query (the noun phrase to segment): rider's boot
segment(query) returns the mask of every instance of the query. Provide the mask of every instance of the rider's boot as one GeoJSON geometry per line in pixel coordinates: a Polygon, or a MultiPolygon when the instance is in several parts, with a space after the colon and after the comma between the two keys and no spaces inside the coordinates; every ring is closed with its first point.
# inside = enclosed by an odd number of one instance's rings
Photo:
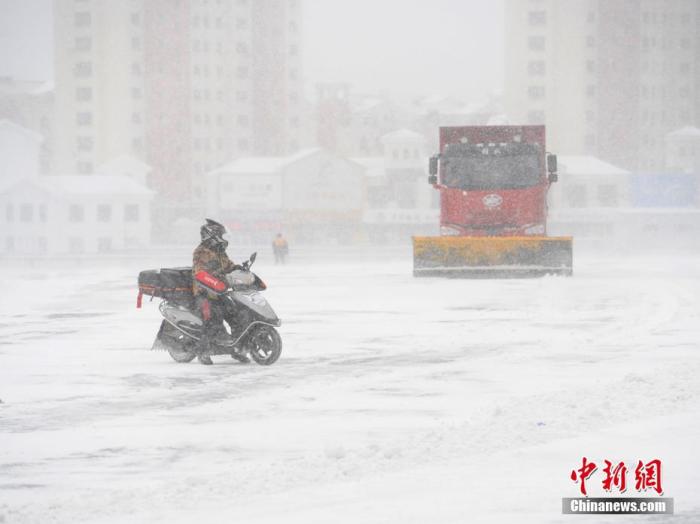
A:
{"type": "Polygon", "coordinates": [[[197,358],[200,364],[206,365],[210,365],[214,364],[210,356],[206,354],[201,353],[197,355],[197,358]]]}
{"type": "Polygon", "coordinates": [[[199,362],[204,365],[212,365],[213,363],[210,356],[210,340],[209,336],[205,333],[203,333],[196,347],[195,351],[199,362]]]}

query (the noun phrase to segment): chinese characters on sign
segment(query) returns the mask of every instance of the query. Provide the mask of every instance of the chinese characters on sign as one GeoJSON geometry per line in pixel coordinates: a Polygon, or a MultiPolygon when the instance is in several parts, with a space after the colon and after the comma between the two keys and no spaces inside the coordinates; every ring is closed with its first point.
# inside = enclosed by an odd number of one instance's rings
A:
{"type": "MultiPolygon", "coordinates": [[[[652,489],[662,496],[663,492],[661,477],[661,462],[658,458],[645,463],[640,459],[634,471],[635,479],[635,491],[642,492],[652,489]]],[[[610,492],[614,489],[621,493],[625,492],[627,488],[627,476],[628,470],[624,462],[620,461],[615,465],[609,460],[604,461],[602,486],[605,491],[610,492]]],[[[584,496],[588,496],[586,487],[586,483],[599,468],[595,463],[583,456],[581,467],[571,471],[570,480],[580,483],[580,491],[584,496]]]]}

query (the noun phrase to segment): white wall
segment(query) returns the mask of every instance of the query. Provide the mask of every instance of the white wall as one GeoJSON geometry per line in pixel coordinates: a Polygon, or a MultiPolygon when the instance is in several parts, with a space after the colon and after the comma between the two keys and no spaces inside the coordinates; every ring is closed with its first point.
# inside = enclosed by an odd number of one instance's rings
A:
{"type": "Polygon", "coordinates": [[[286,166],[283,170],[284,191],[283,196],[283,208],[288,211],[319,210],[344,212],[356,210],[360,211],[365,207],[364,174],[364,168],[344,159],[332,156],[327,153],[321,151],[286,166]]]}
{"type": "Polygon", "coordinates": [[[555,210],[599,208],[615,208],[626,207],[630,205],[629,184],[629,178],[627,174],[599,174],[591,175],[562,173],[559,177],[559,181],[551,185],[548,195],[548,205],[551,210],[555,210]]]}
{"type": "Polygon", "coordinates": [[[96,195],[65,196],[52,194],[28,182],[17,186],[11,191],[0,195],[0,222],[2,229],[0,236],[0,253],[38,255],[47,254],[86,254],[115,251],[149,246],[151,226],[150,219],[150,196],[116,196],[102,197],[96,195]],[[126,221],[125,210],[128,205],[138,206],[138,220],[126,221]],[[108,221],[101,221],[98,215],[99,205],[107,205],[112,212],[108,221]],[[73,204],[83,210],[82,220],[73,220],[70,215],[73,204]],[[23,220],[21,214],[22,205],[31,210],[31,218],[23,220]],[[8,220],[7,205],[13,205],[13,220],[8,220]],[[13,238],[11,247],[7,238],[13,238]]]}
{"type": "Polygon", "coordinates": [[[0,167],[0,184],[10,180],[39,175],[39,152],[41,144],[39,137],[34,134],[6,121],[0,121],[0,167]]]}

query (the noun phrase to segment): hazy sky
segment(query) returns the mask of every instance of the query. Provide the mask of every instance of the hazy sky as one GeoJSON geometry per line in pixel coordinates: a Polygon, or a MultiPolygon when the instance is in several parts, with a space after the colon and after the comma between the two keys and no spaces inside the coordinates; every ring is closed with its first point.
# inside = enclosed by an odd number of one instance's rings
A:
{"type": "MultiPolygon", "coordinates": [[[[503,75],[503,0],[304,0],[304,67],[309,93],[317,81],[348,81],[356,90],[365,92],[384,91],[404,95],[443,93],[456,95],[466,99],[479,99],[501,88],[503,75]]],[[[0,75],[32,79],[51,78],[52,41],[51,0],[0,0],[0,75]]]]}
{"type": "Polygon", "coordinates": [[[52,37],[51,0],[0,0],[0,76],[10,76],[23,79],[42,80],[50,79],[52,75],[52,55],[51,50],[53,43],[52,37]]]}
{"type": "Polygon", "coordinates": [[[304,20],[306,77],[310,83],[320,80],[347,80],[359,90],[385,90],[403,94],[430,93],[449,93],[469,98],[479,98],[503,87],[503,0],[304,0],[305,13],[304,20]]]}

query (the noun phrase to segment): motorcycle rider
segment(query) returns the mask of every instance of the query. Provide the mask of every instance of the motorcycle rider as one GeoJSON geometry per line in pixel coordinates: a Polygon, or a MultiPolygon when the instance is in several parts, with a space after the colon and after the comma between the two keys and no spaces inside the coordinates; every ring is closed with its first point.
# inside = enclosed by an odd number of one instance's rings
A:
{"type": "Polygon", "coordinates": [[[222,236],[227,232],[223,225],[211,219],[207,218],[205,223],[200,229],[201,242],[193,252],[193,291],[195,296],[196,306],[203,319],[203,332],[196,350],[199,363],[206,365],[211,365],[210,351],[212,342],[225,343],[229,338],[223,324],[225,317],[224,307],[217,293],[201,284],[196,275],[202,271],[218,280],[223,280],[226,274],[240,267],[231,260],[226,253],[228,243],[222,236]]]}

